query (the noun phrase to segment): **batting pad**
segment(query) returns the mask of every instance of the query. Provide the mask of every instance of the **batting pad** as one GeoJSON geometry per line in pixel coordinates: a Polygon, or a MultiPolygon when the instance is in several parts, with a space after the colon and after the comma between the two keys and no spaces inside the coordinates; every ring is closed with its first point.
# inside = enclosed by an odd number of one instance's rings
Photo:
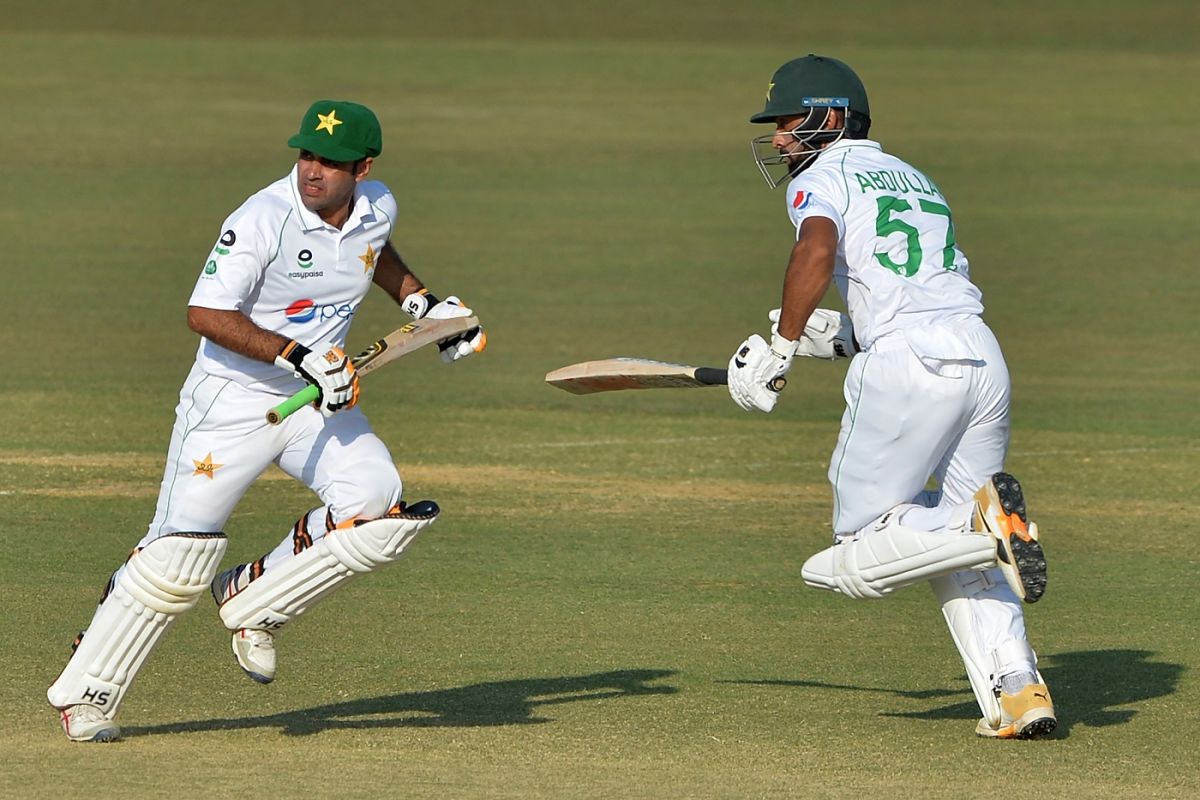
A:
{"type": "Polygon", "coordinates": [[[49,702],[59,710],[77,704],[92,704],[112,718],[138,671],[158,641],[179,615],[195,606],[201,594],[209,589],[227,545],[224,533],[175,533],[158,538],[134,553],[119,570],[111,590],[100,604],[90,625],[64,670],[47,691],[49,702]]]}
{"type": "Polygon", "coordinates": [[[972,533],[933,533],[916,530],[894,523],[856,539],[838,544],[819,552],[807,560],[802,568],[802,577],[808,586],[830,590],[861,599],[880,599],[900,588],[962,570],[983,568],[995,565],[995,542],[990,536],[972,533]]]}
{"type": "Polygon", "coordinates": [[[431,501],[423,501],[374,520],[356,522],[351,526],[330,531],[316,543],[282,564],[273,566],[220,606],[220,617],[228,630],[253,629],[276,631],[356,575],[366,573],[397,560],[416,535],[434,522],[441,510],[431,501]]]}

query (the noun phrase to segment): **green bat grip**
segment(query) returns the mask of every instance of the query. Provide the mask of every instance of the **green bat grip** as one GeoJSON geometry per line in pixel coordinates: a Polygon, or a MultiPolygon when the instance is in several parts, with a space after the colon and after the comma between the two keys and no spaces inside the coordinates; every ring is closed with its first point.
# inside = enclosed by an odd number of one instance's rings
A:
{"type": "Polygon", "coordinates": [[[310,384],[270,410],[267,415],[268,422],[273,425],[277,425],[301,408],[318,400],[320,392],[317,386],[310,384]]]}

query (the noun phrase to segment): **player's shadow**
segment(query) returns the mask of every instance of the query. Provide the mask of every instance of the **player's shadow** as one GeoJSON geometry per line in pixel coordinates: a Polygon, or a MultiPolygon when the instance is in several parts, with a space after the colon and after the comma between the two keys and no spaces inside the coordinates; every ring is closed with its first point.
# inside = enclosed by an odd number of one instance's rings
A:
{"type": "Polygon", "coordinates": [[[539,709],[561,704],[647,695],[667,695],[679,692],[674,686],[649,684],[675,674],[673,670],[641,670],[614,671],[569,677],[526,679],[482,683],[441,690],[403,693],[348,701],[270,715],[189,721],[151,726],[122,727],[127,738],[159,734],[263,728],[278,728],[284,735],[307,736],[329,730],[416,727],[478,727],[546,723],[552,719],[538,714],[539,709]]]}
{"type": "MultiPolygon", "coordinates": [[[[1124,724],[1138,713],[1138,709],[1125,706],[1174,693],[1185,667],[1180,664],[1151,660],[1155,653],[1145,650],[1121,649],[1117,650],[1081,651],[1049,655],[1040,660],[1039,668],[1051,690],[1058,718],[1055,737],[1067,737],[1075,724],[1097,727],[1124,724]]],[[[913,700],[935,700],[943,698],[964,697],[962,701],[920,711],[881,712],[882,716],[922,719],[955,719],[974,720],[979,717],[979,710],[964,675],[964,686],[960,689],[907,690],[857,686],[805,680],[743,680],[730,682],[757,685],[784,686],[882,693],[913,700]]]]}

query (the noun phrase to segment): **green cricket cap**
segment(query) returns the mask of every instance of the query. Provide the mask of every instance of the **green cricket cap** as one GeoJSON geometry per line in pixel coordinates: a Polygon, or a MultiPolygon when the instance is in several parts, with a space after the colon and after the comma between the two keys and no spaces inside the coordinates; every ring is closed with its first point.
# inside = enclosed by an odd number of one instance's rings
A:
{"type": "Polygon", "coordinates": [[[870,113],[866,89],[857,74],[845,63],[829,56],[810,55],[787,62],[775,72],[768,87],[765,108],[749,118],[752,123],[773,123],[778,117],[805,114],[814,106],[846,107],[868,118],[870,113]]]}
{"type": "Polygon", "coordinates": [[[310,107],[301,120],[299,132],[288,140],[289,147],[305,150],[332,161],[347,162],[378,156],[382,150],[382,138],[381,127],[375,114],[364,105],[342,100],[319,100],[310,107]]]}

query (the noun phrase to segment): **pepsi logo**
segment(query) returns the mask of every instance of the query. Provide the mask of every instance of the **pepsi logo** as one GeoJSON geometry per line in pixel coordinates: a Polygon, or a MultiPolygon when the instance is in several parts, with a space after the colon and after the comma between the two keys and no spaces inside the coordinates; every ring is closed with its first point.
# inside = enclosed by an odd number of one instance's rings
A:
{"type": "Polygon", "coordinates": [[[289,322],[298,323],[305,323],[311,321],[317,313],[317,307],[313,300],[309,299],[300,299],[291,303],[285,310],[285,314],[289,322]]]}
{"type": "Polygon", "coordinates": [[[323,322],[332,319],[350,319],[356,311],[358,306],[346,302],[340,303],[319,304],[311,299],[305,298],[293,301],[284,310],[287,321],[294,324],[304,324],[316,320],[323,322]]]}

